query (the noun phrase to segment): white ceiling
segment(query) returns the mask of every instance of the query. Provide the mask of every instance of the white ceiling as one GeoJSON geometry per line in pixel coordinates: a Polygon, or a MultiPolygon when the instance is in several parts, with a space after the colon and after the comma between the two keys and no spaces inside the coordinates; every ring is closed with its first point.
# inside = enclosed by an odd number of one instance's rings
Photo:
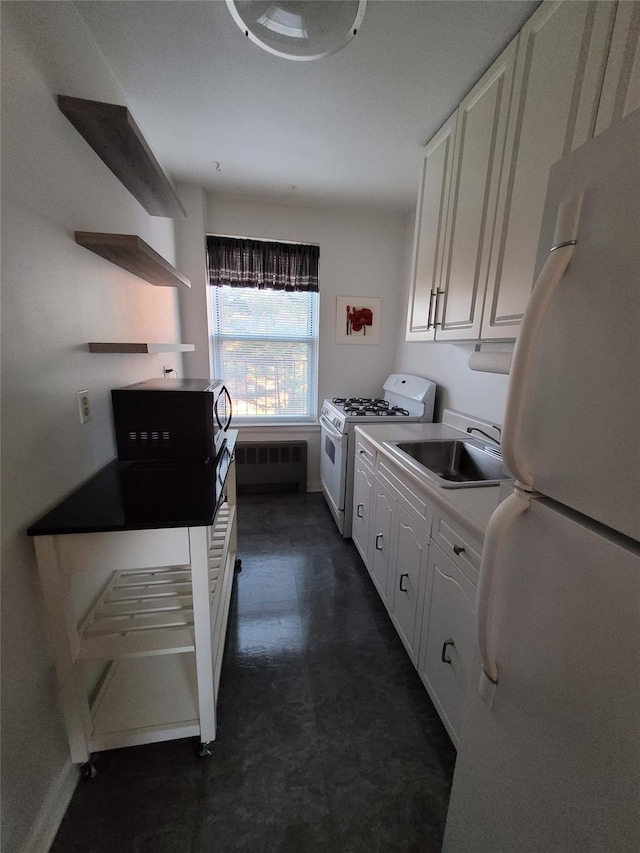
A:
{"type": "Polygon", "coordinates": [[[294,62],[271,56],[240,33],[223,0],[124,0],[80,0],[76,4],[122,88],[132,112],[160,162],[173,179],[197,183],[211,190],[257,198],[374,205],[409,211],[415,205],[421,149],[538,5],[536,0],[369,0],[364,21],[356,38],[340,52],[317,62],[294,62]]]}

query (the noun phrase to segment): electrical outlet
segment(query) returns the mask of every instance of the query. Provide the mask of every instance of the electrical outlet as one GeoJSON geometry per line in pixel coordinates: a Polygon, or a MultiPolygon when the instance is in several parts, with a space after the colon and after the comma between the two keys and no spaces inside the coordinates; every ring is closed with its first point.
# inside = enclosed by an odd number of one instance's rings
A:
{"type": "Polygon", "coordinates": [[[165,378],[173,372],[173,369],[169,366],[171,365],[163,365],[163,375],[165,378]]]}
{"type": "Polygon", "coordinates": [[[87,389],[85,389],[77,392],[77,398],[80,420],[81,425],[91,421],[91,413],[89,393],[87,389]]]}

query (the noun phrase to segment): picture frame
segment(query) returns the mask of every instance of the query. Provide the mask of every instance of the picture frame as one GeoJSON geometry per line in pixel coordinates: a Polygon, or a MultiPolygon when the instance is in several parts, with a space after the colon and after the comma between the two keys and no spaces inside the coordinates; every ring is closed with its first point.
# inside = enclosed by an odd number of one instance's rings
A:
{"type": "Polygon", "coordinates": [[[347,296],[338,296],[336,304],[336,344],[374,345],[379,344],[381,303],[382,299],[375,297],[347,296]]]}

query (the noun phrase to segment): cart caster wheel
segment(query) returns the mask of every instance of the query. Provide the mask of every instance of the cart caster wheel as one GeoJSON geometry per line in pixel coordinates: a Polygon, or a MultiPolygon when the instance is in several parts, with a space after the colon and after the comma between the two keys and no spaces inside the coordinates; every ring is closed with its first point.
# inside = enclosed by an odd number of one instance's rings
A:
{"type": "Polygon", "coordinates": [[[240,572],[242,569],[242,563],[241,559],[237,559],[235,560],[234,569],[236,572],[240,572]]]}
{"type": "Polygon", "coordinates": [[[80,767],[81,778],[86,781],[88,781],[96,777],[97,771],[95,765],[95,756],[90,756],[89,760],[80,767]]]}
{"type": "Polygon", "coordinates": [[[212,741],[201,743],[200,748],[198,752],[198,757],[202,758],[209,757],[213,754],[213,748],[214,742],[212,741]]]}

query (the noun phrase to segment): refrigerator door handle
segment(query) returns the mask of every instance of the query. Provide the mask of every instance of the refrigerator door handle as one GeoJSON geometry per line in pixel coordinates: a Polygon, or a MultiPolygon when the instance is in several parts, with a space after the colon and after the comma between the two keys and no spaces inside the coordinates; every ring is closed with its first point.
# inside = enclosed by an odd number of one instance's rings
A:
{"type": "Polygon", "coordinates": [[[494,603],[498,595],[500,559],[500,551],[513,521],[521,514],[529,508],[532,492],[522,491],[516,487],[511,495],[502,502],[494,512],[489,522],[484,541],[477,594],[476,609],[476,623],[477,637],[482,666],[479,691],[484,701],[492,708],[495,691],[498,685],[498,668],[492,630],[494,603]]]}
{"type": "Polygon", "coordinates": [[[509,389],[506,406],[501,443],[504,462],[522,489],[533,489],[533,478],[524,454],[522,438],[525,404],[529,394],[529,381],[536,352],[540,330],[552,297],[565,272],[574,251],[583,197],[581,193],[559,206],[553,245],[535,284],[524,316],[514,350],[510,373],[509,389]]]}

